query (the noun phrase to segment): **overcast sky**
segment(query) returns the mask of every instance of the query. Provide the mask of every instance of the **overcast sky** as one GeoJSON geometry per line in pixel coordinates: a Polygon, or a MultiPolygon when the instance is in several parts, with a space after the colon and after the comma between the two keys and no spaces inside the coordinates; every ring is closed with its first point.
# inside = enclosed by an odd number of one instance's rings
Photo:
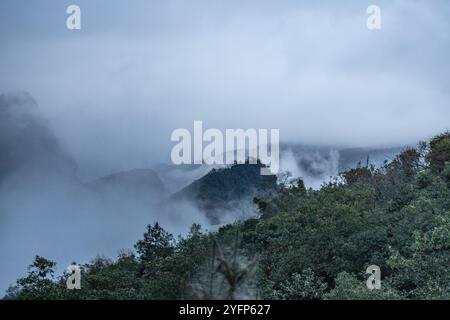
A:
{"type": "Polygon", "coordinates": [[[168,152],[173,145],[169,134],[176,128],[185,127],[192,130],[193,120],[203,120],[206,128],[279,128],[282,141],[359,146],[404,144],[427,138],[450,127],[449,83],[450,71],[450,1],[344,1],[321,1],[313,4],[309,1],[193,1],[103,0],[41,1],[1,0],[0,5],[0,92],[24,90],[33,95],[59,135],[80,163],[82,172],[89,176],[89,166],[103,167],[110,171],[148,165],[156,161],[169,161],[168,152]],[[372,32],[366,28],[366,7],[371,4],[381,6],[382,30],[372,32]],[[82,29],[77,31],[66,30],[66,7],[75,3],[81,7],[82,29]]]}

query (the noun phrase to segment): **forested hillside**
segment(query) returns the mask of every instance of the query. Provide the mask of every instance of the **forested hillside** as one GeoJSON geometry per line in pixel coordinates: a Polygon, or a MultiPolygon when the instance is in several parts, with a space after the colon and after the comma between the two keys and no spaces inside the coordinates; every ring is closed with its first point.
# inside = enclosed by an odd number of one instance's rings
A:
{"type": "Polygon", "coordinates": [[[363,166],[344,172],[318,190],[306,189],[301,180],[293,184],[280,185],[276,196],[255,198],[261,217],[223,227],[215,233],[202,232],[200,225],[193,225],[188,236],[176,239],[157,224],[149,225],[142,239],[137,241],[134,250],[121,252],[115,261],[99,257],[82,267],[81,290],[66,290],[65,275],[54,277],[55,262],[39,256],[32,263],[27,276],[18,279],[5,298],[28,299],[169,299],[256,298],[281,299],[450,299],[450,133],[444,133],[416,148],[405,149],[392,161],[379,168],[363,166]],[[369,291],[366,287],[366,267],[377,264],[381,269],[382,289],[369,291]]]}
{"type": "Polygon", "coordinates": [[[206,175],[190,184],[172,196],[172,199],[190,201],[203,212],[214,223],[218,223],[222,215],[228,211],[246,210],[250,210],[249,206],[254,196],[266,196],[275,192],[277,188],[277,177],[274,175],[261,175],[260,170],[265,166],[259,162],[255,164],[251,164],[247,160],[244,164],[234,164],[227,168],[213,169],[206,175]]]}

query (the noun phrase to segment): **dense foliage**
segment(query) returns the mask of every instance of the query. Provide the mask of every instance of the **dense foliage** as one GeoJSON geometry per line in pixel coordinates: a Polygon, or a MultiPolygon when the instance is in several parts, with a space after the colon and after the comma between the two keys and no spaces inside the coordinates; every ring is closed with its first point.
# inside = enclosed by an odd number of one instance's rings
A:
{"type": "Polygon", "coordinates": [[[282,185],[275,197],[254,199],[261,213],[259,218],[224,226],[215,233],[204,233],[198,225],[193,225],[188,237],[175,239],[157,224],[148,227],[143,239],[135,245],[136,252],[122,252],[115,262],[99,257],[82,268],[82,290],[66,290],[65,276],[55,279],[53,273],[55,263],[38,256],[30,267],[28,276],[18,280],[15,287],[11,287],[6,298],[23,299],[172,299],[195,298],[335,299],[450,299],[450,133],[445,133],[418,147],[406,149],[392,161],[379,168],[365,166],[346,171],[318,190],[306,189],[301,180],[293,184],[282,185]],[[381,268],[382,285],[380,290],[367,290],[365,269],[371,264],[381,268]]]}
{"type": "Polygon", "coordinates": [[[185,200],[190,201],[206,215],[211,222],[220,224],[221,218],[225,212],[241,210],[249,210],[249,208],[242,208],[242,204],[251,203],[252,198],[256,196],[266,196],[274,192],[277,187],[277,177],[274,175],[261,175],[261,168],[267,167],[259,161],[255,164],[250,164],[248,160],[244,163],[240,164],[236,163],[227,168],[213,169],[206,175],[195,181],[172,196],[174,200],[185,200]]]}

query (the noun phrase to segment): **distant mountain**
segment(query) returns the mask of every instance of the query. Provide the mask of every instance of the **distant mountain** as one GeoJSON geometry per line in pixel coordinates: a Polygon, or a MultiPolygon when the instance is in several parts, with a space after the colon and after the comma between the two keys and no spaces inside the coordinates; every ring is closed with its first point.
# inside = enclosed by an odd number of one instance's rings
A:
{"type": "Polygon", "coordinates": [[[307,187],[319,188],[322,183],[328,180],[331,176],[335,176],[344,171],[358,166],[359,164],[363,166],[369,164],[377,166],[381,166],[386,160],[390,161],[401,151],[402,147],[378,148],[347,148],[328,146],[314,146],[298,144],[283,144],[280,151],[281,159],[281,171],[290,171],[294,177],[303,179],[307,187]]]}
{"type": "Polygon", "coordinates": [[[274,175],[265,176],[260,174],[260,169],[264,166],[261,164],[236,164],[227,168],[213,169],[207,174],[189,185],[173,195],[171,199],[189,201],[195,204],[213,223],[220,221],[220,215],[226,212],[233,211],[245,208],[247,210],[254,196],[259,195],[263,195],[275,192],[277,184],[277,177],[274,175]]]}
{"type": "Polygon", "coordinates": [[[382,165],[385,160],[391,161],[403,148],[398,146],[394,147],[377,148],[373,147],[355,148],[348,148],[333,146],[316,146],[297,144],[284,144],[281,148],[281,155],[292,152],[298,163],[304,169],[312,174],[320,175],[321,174],[320,170],[316,171],[315,172],[313,163],[318,161],[325,162],[335,161],[336,169],[339,171],[344,171],[356,167],[360,163],[365,166],[368,161],[371,164],[378,166],[382,165]]]}
{"type": "Polygon", "coordinates": [[[74,160],[63,148],[47,122],[39,113],[37,104],[31,95],[25,92],[21,92],[13,94],[4,94],[0,95],[0,181],[7,176],[17,173],[21,173],[25,175],[39,174],[47,176],[53,175],[74,178],[77,166],[74,160]]]}
{"type": "Polygon", "coordinates": [[[371,164],[376,166],[380,166],[386,161],[392,161],[396,156],[405,147],[390,147],[388,148],[347,148],[339,150],[340,156],[339,171],[345,171],[349,169],[353,168],[359,164],[364,165],[371,164]]]}
{"type": "Polygon", "coordinates": [[[151,169],[132,169],[132,170],[115,173],[95,180],[86,184],[88,187],[98,192],[107,192],[126,193],[138,197],[152,197],[156,195],[167,194],[164,184],[156,172],[151,169]]]}
{"type": "Polygon", "coordinates": [[[151,168],[156,171],[164,183],[165,186],[170,193],[174,193],[180,190],[189,185],[189,184],[205,175],[214,168],[218,168],[219,166],[202,165],[186,164],[177,165],[171,164],[166,164],[160,163],[151,168]]]}

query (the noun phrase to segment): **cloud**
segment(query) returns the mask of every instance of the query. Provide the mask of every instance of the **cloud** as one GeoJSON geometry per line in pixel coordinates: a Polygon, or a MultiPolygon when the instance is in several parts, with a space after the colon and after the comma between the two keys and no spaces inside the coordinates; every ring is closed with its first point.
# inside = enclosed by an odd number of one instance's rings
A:
{"type": "Polygon", "coordinates": [[[358,146],[412,143],[446,129],[450,111],[448,107],[449,39],[448,4],[442,1],[422,3],[408,1],[380,2],[382,13],[382,30],[375,32],[366,29],[366,4],[354,0],[344,7],[336,4],[312,5],[296,1],[283,1],[278,6],[268,1],[257,7],[253,2],[166,2],[149,3],[140,1],[124,10],[124,2],[80,2],[83,20],[82,30],[77,33],[65,30],[65,24],[55,22],[65,18],[63,6],[48,2],[34,10],[20,19],[22,25],[6,20],[2,29],[8,45],[0,54],[1,77],[0,90],[27,89],[34,95],[62,138],[76,154],[82,173],[89,178],[101,171],[105,173],[168,160],[171,130],[182,127],[191,128],[193,120],[203,120],[207,127],[222,128],[280,128],[281,140],[321,144],[341,144],[358,146]],[[43,25],[44,16],[50,21],[43,25]]]}
{"type": "MultiPolygon", "coordinates": [[[[366,146],[413,143],[447,129],[450,117],[449,99],[450,49],[449,22],[450,5],[449,1],[376,1],[382,11],[382,30],[375,32],[366,29],[368,1],[347,1],[344,7],[338,0],[315,3],[308,1],[144,1],[76,0],[82,11],[82,30],[69,32],[65,26],[66,8],[72,1],[45,1],[1,0],[0,5],[0,91],[25,90],[31,93],[54,129],[63,150],[69,150],[78,165],[78,177],[85,181],[110,173],[170,161],[170,133],[177,128],[192,128],[193,120],[202,120],[206,128],[279,128],[282,142],[335,145],[366,146]]],[[[34,184],[24,182],[15,195],[6,189],[0,192],[0,209],[14,208],[14,212],[0,215],[1,225],[9,225],[0,232],[1,239],[25,238],[18,246],[23,254],[17,256],[9,241],[1,241],[0,251],[3,256],[10,252],[12,259],[1,262],[10,275],[20,265],[28,263],[37,246],[50,258],[64,256],[64,245],[54,251],[54,239],[76,238],[76,229],[56,228],[49,234],[46,227],[74,222],[78,227],[87,219],[96,219],[84,232],[91,236],[71,247],[81,260],[94,256],[99,250],[129,245],[149,219],[160,218],[177,233],[186,225],[200,219],[191,207],[179,211],[193,213],[177,217],[177,209],[166,215],[151,212],[145,215],[146,209],[130,206],[137,215],[134,220],[114,206],[97,208],[101,214],[94,215],[97,204],[76,187],[61,188],[60,181],[43,190],[34,184]],[[106,220],[112,221],[113,231],[106,237],[102,232],[96,233],[106,220]],[[124,222],[131,228],[127,234],[120,233],[124,222]],[[67,190],[81,198],[68,198],[67,190]],[[55,217],[56,210],[65,214],[55,217]],[[182,224],[171,224],[174,219],[182,224]]],[[[318,164],[325,174],[335,172],[335,158],[331,154],[329,159],[308,159],[318,164]]],[[[290,167],[300,176],[306,175],[287,154],[285,166],[290,167]]],[[[11,134],[8,125],[1,118],[0,132],[11,134]]]]}

